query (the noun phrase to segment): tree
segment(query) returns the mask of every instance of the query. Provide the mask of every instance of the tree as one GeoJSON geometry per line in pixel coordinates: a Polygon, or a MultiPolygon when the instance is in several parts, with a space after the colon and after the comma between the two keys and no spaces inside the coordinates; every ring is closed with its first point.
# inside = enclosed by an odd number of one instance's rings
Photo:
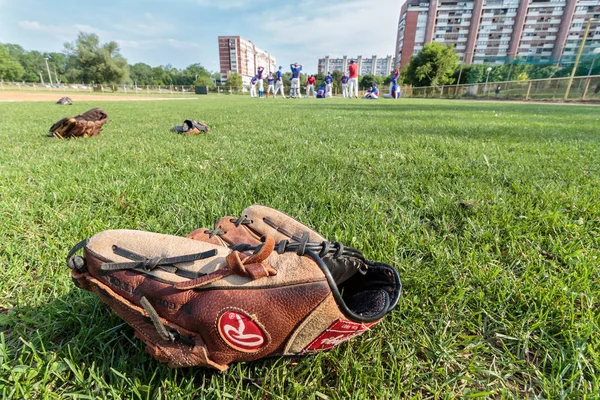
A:
{"type": "Polygon", "coordinates": [[[168,85],[172,83],[171,78],[171,77],[167,71],[166,72],[163,66],[160,66],[152,68],[152,84],[155,85],[168,85]]]}
{"type": "Polygon", "coordinates": [[[4,45],[0,45],[0,79],[8,81],[15,81],[20,80],[24,72],[23,68],[11,55],[4,45]]]}
{"type": "Polygon", "coordinates": [[[343,75],[343,73],[342,72],[338,70],[334,70],[332,73],[333,83],[333,88],[334,92],[341,93],[341,79],[343,75]]]}
{"type": "Polygon", "coordinates": [[[407,75],[410,82],[413,86],[437,86],[454,83],[454,79],[452,76],[456,68],[459,58],[453,51],[452,47],[434,42],[425,45],[419,53],[413,56],[407,68],[407,75]]]}
{"type": "Polygon", "coordinates": [[[243,86],[243,82],[242,77],[238,74],[239,73],[233,72],[229,74],[227,81],[227,86],[229,86],[233,89],[241,90],[243,86]]]}
{"type": "Polygon", "coordinates": [[[530,71],[529,75],[531,79],[546,79],[554,77],[554,76],[559,69],[555,64],[551,64],[547,65],[534,66],[530,71]]]}
{"type": "Polygon", "coordinates": [[[151,85],[153,78],[153,71],[151,66],[144,63],[136,63],[136,64],[129,66],[130,78],[135,84],[140,85],[151,85]]]}
{"type": "Polygon", "coordinates": [[[69,69],[74,71],[69,71],[69,78],[76,78],[75,82],[80,79],[85,82],[108,83],[119,83],[128,80],[128,65],[126,60],[120,53],[118,44],[115,42],[109,42],[101,45],[97,34],[80,32],[76,40],[71,43],[65,43],[65,52],[68,57],[69,69]]]}
{"type": "Polygon", "coordinates": [[[196,63],[189,66],[181,72],[181,85],[188,85],[195,84],[194,82],[199,79],[204,77],[209,79],[204,79],[205,82],[211,82],[210,84],[198,85],[201,86],[214,86],[211,78],[211,73],[207,70],[200,64],[196,63]]]}
{"type": "Polygon", "coordinates": [[[359,86],[363,89],[369,88],[373,83],[380,85],[383,83],[383,77],[369,74],[367,74],[360,77],[360,84],[359,86]]]}
{"type": "Polygon", "coordinates": [[[192,83],[196,86],[207,86],[211,88],[214,87],[214,83],[211,77],[206,75],[201,75],[203,76],[199,76],[197,80],[192,83]]]}

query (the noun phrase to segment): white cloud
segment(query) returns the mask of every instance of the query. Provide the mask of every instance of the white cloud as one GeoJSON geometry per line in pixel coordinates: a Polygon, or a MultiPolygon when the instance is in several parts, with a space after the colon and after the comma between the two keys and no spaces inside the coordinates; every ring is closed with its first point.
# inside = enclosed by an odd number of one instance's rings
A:
{"type": "Polygon", "coordinates": [[[302,0],[298,4],[275,7],[259,14],[256,18],[261,21],[259,28],[271,44],[258,43],[270,52],[284,65],[297,59],[305,63],[305,69],[316,72],[317,60],[326,55],[337,57],[345,56],[354,57],[360,54],[364,57],[393,55],[395,44],[400,6],[398,0],[386,0],[368,1],[352,0],[335,4],[324,4],[320,1],[310,0],[302,0]]]}
{"type": "Polygon", "coordinates": [[[45,25],[37,21],[19,21],[18,26],[22,29],[43,34],[50,37],[66,41],[74,39],[79,31],[83,31],[81,32],[95,33],[105,40],[104,36],[110,36],[112,33],[87,25],[83,25],[79,24],[59,26],[53,25],[45,25]]]}
{"type": "Polygon", "coordinates": [[[150,13],[145,13],[141,17],[130,19],[125,23],[114,24],[113,26],[118,32],[134,36],[153,37],[162,36],[176,31],[176,25],[163,19],[157,17],[150,13]]]}
{"type": "Polygon", "coordinates": [[[147,40],[125,40],[117,39],[116,41],[122,49],[152,50],[155,50],[160,48],[169,47],[175,49],[198,49],[202,47],[200,44],[192,42],[182,41],[170,38],[165,39],[147,40]]]}
{"type": "Polygon", "coordinates": [[[216,1],[212,0],[196,0],[195,2],[198,6],[209,8],[214,8],[220,10],[232,10],[244,8],[249,7],[247,6],[253,7],[253,5],[246,1],[238,0],[220,0],[216,1]]]}

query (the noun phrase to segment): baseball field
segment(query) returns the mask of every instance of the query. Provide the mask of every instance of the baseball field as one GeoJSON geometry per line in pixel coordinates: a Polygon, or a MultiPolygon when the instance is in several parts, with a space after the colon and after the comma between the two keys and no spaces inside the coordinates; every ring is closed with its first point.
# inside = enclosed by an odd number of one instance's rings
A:
{"type": "Polygon", "coordinates": [[[430,100],[278,100],[216,95],[179,101],[77,101],[71,107],[45,102],[0,103],[0,398],[80,399],[280,399],[597,398],[600,394],[600,108],[581,106],[430,100]],[[328,238],[361,249],[368,258],[395,266],[405,286],[398,307],[371,331],[328,352],[297,359],[276,359],[234,364],[224,373],[201,368],[171,369],[149,357],[131,329],[92,294],[75,288],[64,260],[72,245],[100,231],[118,228],[138,229],[182,236],[225,215],[236,215],[251,204],[265,204],[293,215],[328,238]],[[62,117],[76,115],[99,105],[111,118],[98,138],[64,141],[44,136],[51,124],[62,117]],[[213,130],[204,136],[179,136],[169,129],[187,118],[206,121],[213,130]]]}

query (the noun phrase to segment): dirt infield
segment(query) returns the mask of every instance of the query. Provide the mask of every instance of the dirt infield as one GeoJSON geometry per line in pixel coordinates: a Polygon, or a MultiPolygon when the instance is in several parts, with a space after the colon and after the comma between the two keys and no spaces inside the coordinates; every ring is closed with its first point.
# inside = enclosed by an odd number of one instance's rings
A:
{"type": "Polygon", "coordinates": [[[66,96],[70,97],[73,101],[140,101],[163,100],[195,100],[197,97],[189,95],[182,97],[162,97],[159,95],[153,96],[131,95],[123,95],[119,94],[111,95],[100,94],[58,93],[12,92],[0,92],[0,102],[11,102],[56,101],[62,97],[66,96]]]}

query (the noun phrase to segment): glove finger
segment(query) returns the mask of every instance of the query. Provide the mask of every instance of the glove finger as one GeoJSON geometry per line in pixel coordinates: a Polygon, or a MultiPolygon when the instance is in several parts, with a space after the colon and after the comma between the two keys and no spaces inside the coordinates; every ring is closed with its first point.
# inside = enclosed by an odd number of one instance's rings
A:
{"type": "Polygon", "coordinates": [[[308,242],[324,242],[326,239],[314,230],[298,221],[292,217],[278,210],[268,207],[260,205],[253,205],[243,210],[242,217],[250,221],[246,226],[258,236],[271,236],[277,241],[286,240],[300,241],[304,232],[308,232],[308,242]]]}
{"type": "Polygon", "coordinates": [[[238,244],[243,243],[255,246],[261,243],[261,236],[246,227],[246,225],[241,224],[237,224],[238,219],[230,216],[226,216],[217,221],[212,229],[204,228],[197,229],[187,235],[187,238],[224,246],[228,246],[232,244],[238,244]]]}

